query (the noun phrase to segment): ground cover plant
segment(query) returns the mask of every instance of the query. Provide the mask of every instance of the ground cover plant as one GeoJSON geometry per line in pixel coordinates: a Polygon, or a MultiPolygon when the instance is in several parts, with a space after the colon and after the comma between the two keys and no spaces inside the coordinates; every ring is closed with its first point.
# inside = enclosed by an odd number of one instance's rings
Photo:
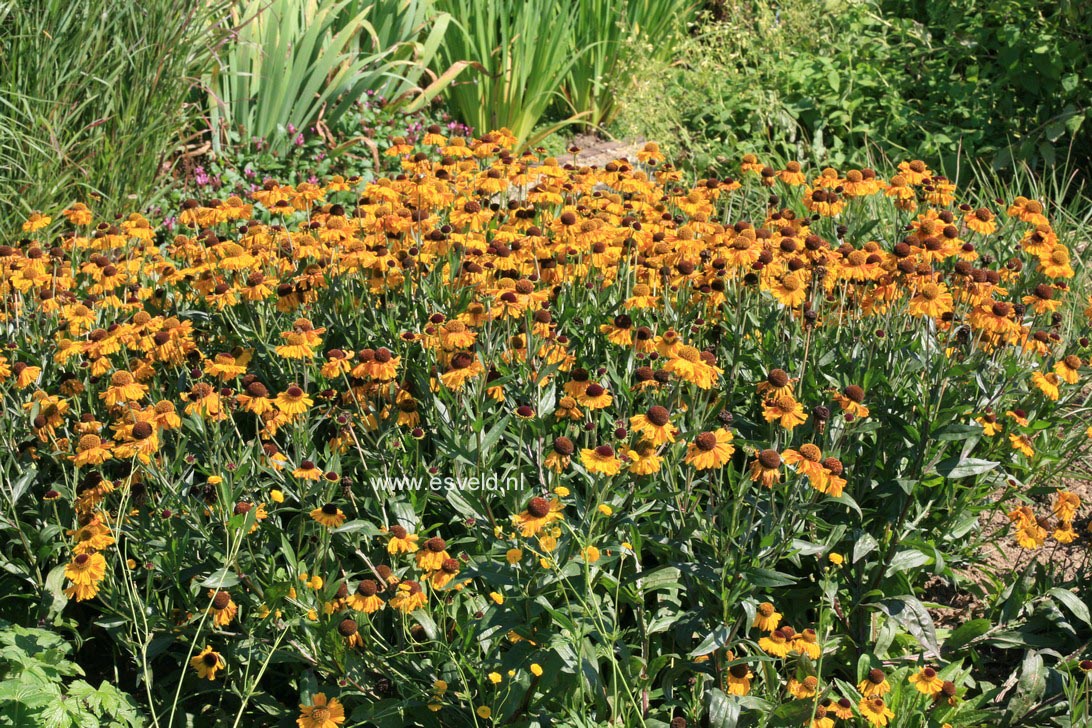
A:
{"type": "MultiPolygon", "coordinates": [[[[0,246],[6,348],[0,360],[3,448],[3,619],[49,626],[72,639],[85,675],[63,693],[117,720],[159,725],[793,725],[1078,725],[1089,716],[1088,575],[1061,575],[1040,558],[998,584],[974,582],[983,515],[1006,513],[1008,542],[1029,552],[1088,547],[1087,506],[1064,479],[1088,447],[1089,291],[1073,231],[1034,198],[975,199],[915,160],[889,170],[771,167],[748,155],[732,176],[686,185],[654,144],[602,168],[520,152],[507,129],[468,139],[433,126],[418,140],[385,149],[402,173],[372,181],[338,176],[184,201],[170,220],[101,217],[83,203],[30,215],[19,238],[0,246]],[[938,627],[926,583],[939,580],[982,599],[979,617],[938,627]]],[[[41,672],[40,651],[67,652],[57,641],[31,632],[2,651],[4,675],[54,690],[76,671],[41,672]]],[[[15,689],[0,694],[0,712],[45,722],[56,708],[15,689]]]]}

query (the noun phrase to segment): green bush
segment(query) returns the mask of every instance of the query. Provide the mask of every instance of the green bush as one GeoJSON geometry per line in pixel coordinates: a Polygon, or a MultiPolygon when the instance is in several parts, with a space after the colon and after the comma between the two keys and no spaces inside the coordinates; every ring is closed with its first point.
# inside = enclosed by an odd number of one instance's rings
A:
{"type": "Polygon", "coordinates": [[[875,150],[920,157],[956,178],[960,159],[984,163],[999,170],[1026,163],[1037,169],[1065,162],[1080,169],[1092,160],[1092,134],[1084,120],[1092,103],[1092,76],[1085,60],[1092,48],[1092,7],[1066,2],[1040,8],[1022,0],[956,3],[894,0],[860,0],[849,3],[748,0],[720,5],[682,49],[675,63],[646,63],[644,49],[634,48],[628,74],[622,74],[625,99],[614,132],[669,140],[697,171],[726,170],[745,151],[774,158],[828,161],[841,166],[874,164],[875,150]],[[658,114],[646,113],[653,104],[658,114]]]}

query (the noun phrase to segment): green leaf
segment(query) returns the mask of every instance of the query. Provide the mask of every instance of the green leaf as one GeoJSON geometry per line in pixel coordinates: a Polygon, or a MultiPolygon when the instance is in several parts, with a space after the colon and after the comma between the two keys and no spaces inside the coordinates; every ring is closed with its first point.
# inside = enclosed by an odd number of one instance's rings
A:
{"type": "Polygon", "coordinates": [[[948,479],[956,479],[974,476],[993,470],[998,466],[999,462],[970,458],[960,458],[956,457],[944,460],[937,464],[936,471],[948,479]]]}
{"type": "Polygon", "coordinates": [[[906,595],[883,600],[877,606],[908,632],[928,651],[935,656],[939,656],[940,652],[933,621],[923,604],[915,597],[911,595],[906,595]]]}
{"type": "Polygon", "coordinates": [[[991,629],[992,625],[989,619],[979,618],[968,621],[952,631],[944,642],[942,648],[944,653],[949,655],[956,652],[960,649],[979,637],[985,634],[991,629]]]}
{"type": "Polygon", "coordinates": [[[705,698],[708,726],[712,728],[736,728],[740,717],[741,707],[738,701],[731,698],[722,691],[716,688],[711,688],[706,694],[705,698]]]}
{"type": "Polygon", "coordinates": [[[1088,604],[1079,597],[1070,591],[1056,587],[1049,590],[1046,595],[1053,598],[1064,606],[1087,626],[1092,627],[1092,616],[1090,612],[1088,604]]]}
{"type": "Polygon", "coordinates": [[[856,563],[869,554],[878,548],[878,543],[872,535],[867,533],[862,533],[855,544],[852,551],[851,562],[856,563]]]}
{"type": "Polygon", "coordinates": [[[897,553],[892,559],[884,576],[890,577],[895,574],[907,571],[933,563],[932,557],[916,549],[905,549],[897,553]]]}

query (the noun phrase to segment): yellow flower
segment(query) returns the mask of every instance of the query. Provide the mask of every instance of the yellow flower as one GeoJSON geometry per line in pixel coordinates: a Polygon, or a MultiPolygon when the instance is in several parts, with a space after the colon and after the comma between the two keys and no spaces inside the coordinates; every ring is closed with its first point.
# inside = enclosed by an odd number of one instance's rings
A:
{"type": "Polygon", "coordinates": [[[722,467],[728,463],[735,451],[732,433],[723,427],[711,432],[703,432],[697,436],[693,442],[688,444],[684,462],[690,464],[697,470],[704,470],[722,467]]]}
{"type": "Polygon", "coordinates": [[[613,514],[613,508],[606,504],[601,504],[596,508],[601,514],[608,517],[613,514]]]}
{"type": "Polygon", "coordinates": [[[543,673],[543,669],[540,665],[536,663],[532,663],[530,666],[530,672],[536,677],[540,677],[543,673]]]}
{"type": "Polygon", "coordinates": [[[335,728],[345,722],[344,708],[336,698],[328,699],[324,693],[317,693],[313,696],[311,705],[300,704],[300,715],[297,719],[297,728],[335,728]]]}
{"type": "Polygon", "coordinates": [[[346,516],[336,505],[328,503],[319,508],[313,509],[310,513],[311,518],[323,526],[330,529],[338,527],[344,523],[346,516]]]}
{"type": "Polygon", "coordinates": [[[503,681],[502,677],[499,673],[495,672],[488,673],[488,678],[494,685],[499,684],[503,681]]]}
{"type": "Polygon", "coordinates": [[[206,646],[204,649],[190,660],[190,665],[197,673],[200,679],[214,680],[218,671],[226,668],[226,664],[220,653],[213,651],[210,646],[206,646]]]}

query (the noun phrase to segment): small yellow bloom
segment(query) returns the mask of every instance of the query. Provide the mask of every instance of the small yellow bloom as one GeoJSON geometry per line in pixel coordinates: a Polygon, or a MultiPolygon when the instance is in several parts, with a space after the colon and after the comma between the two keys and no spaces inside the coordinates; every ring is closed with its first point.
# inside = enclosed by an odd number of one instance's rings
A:
{"type": "Polygon", "coordinates": [[[499,684],[503,681],[503,677],[499,673],[495,672],[488,673],[488,679],[495,685],[499,684]]]}
{"type": "Polygon", "coordinates": [[[543,674],[543,670],[541,666],[535,662],[530,665],[530,671],[535,677],[539,677],[543,674]]]}
{"type": "Polygon", "coordinates": [[[273,489],[270,494],[271,500],[276,503],[283,503],[285,499],[283,492],[278,489],[273,489]]]}
{"type": "Polygon", "coordinates": [[[606,516],[610,516],[613,514],[613,510],[611,506],[604,504],[598,505],[598,510],[602,515],[606,516]]]}
{"type": "Polygon", "coordinates": [[[491,716],[491,709],[486,706],[479,706],[476,710],[476,714],[483,719],[489,719],[491,716]]]}
{"type": "Polygon", "coordinates": [[[844,562],[844,557],[840,554],[836,552],[832,552],[828,554],[828,559],[833,565],[838,566],[842,565],[844,562]]]}
{"type": "Polygon", "coordinates": [[[567,497],[570,493],[570,489],[564,486],[559,486],[554,489],[555,494],[560,497],[567,497]]]}
{"type": "Polygon", "coordinates": [[[489,598],[498,605],[502,605],[505,601],[505,597],[501,594],[494,591],[489,594],[489,598]]]}

